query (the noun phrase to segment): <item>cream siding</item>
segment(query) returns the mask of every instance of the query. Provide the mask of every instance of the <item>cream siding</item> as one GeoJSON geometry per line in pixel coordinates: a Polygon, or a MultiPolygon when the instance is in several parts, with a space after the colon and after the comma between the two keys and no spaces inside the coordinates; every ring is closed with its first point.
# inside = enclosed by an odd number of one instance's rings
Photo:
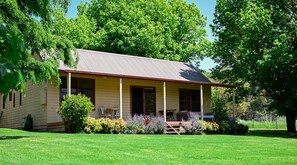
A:
{"type": "Polygon", "coordinates": [[[29,114],[31,114],[33,118],[33,128],[36,129],[41,130],[45,130],[47,121],[46,120],[46,107],[45,105],[41,105],[40,102],[42,91],[45,91],[46,87],[46,84],[36,85],[34,85],[30,82],[28,82],[26,86],[26,95],[23,94],[22,99],[22,105],[20,105],[20,91],[12,91],[12,99],[10,102],[8,97],[7,100],[6,108],[2,110],[2,102],[3,96],[1,96],[1,111],[3,111],[3,115],[1,119],[0,125],[1,127],[18,128],[22,128],[24,123],[24,117],[28,115],[29,114]],[[15,92],[15,107],[13,107],[13,95],[15,92]]]}
{"type": "MultiPolygon", "coordinates": [[[[104,106],[108,108],[111,108],[115,106],[119,107],[119,78],[103,77],[96,76],[80,75],[72,74],[72,78],[83,78],[94,79],[95,81],[95,110],[91,112],[91,116],[97,118],[99,117],[99,108],[100,106],[104,106]]],[[[56,113],[57,108],[59,107],[60,93],[60,88],[56,88],[53,84],[49,84],[48,89],[49,87],[48,96],[48,107],[49,111],[47,113],[48,123],[53,123],[62,122],[62,120],[60,116],[56,113]]],[[[61,76],[65,76],[67,75],[63,75],[61,76]]]]}
{"type": "Polygon", "coordinates": [[[55,86],[55,82],[51,83],[49,83],[48,86],[47,99],[48,97],[47,104],[47,110],[48,108],[47,115],[47,123],[52,123],[61,122],[62,120],[58,113],[56,111],[59,106],[60,102],[60,95],[59,90],[60,88],[55,86]]]}
{"type": "Polygon", "coordinates": [[[96,77],[95,82],[95,91],[96,100],[95,98],[96,107],[96,111],[95,111],[90,115],[98,118],[99,116],[99,108],[100,106],[104,106],[107,108],[118,107],[118,109],[120,105],[120,101],[119,96],[120,96],[119,83],[119,78],[103,77],[96,77]]]}

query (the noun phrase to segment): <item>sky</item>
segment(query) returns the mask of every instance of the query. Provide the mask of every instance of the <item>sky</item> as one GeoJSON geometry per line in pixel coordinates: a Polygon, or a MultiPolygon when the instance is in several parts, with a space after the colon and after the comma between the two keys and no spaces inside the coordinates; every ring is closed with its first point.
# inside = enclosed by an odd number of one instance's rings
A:
{"type": "MultiPolygon", "coordinates": [[[[209,25],[212,24],[213,16],[213,15],[215,8],[216,0],[185,0],[189,3],[195,3],[197,7],[198,7],[200,11],[207,19],[206,32],[207,30],[207,38],[211,41],[215,40],[214,39],[212,34],[211,29],[209,25]]],[[[85,2],[90,0],[71,0],[71,4],[68,9],[68,12],[66,16],[69,18],[75,18],[77,15],[77,5],[78,5],[82,2],[80,1],[85,2]]],[[[213,60],[210,59],[210,58],[206,58],[200,62],[200,69],[202,69],[208,71],[216,65],[213,60]]]]}

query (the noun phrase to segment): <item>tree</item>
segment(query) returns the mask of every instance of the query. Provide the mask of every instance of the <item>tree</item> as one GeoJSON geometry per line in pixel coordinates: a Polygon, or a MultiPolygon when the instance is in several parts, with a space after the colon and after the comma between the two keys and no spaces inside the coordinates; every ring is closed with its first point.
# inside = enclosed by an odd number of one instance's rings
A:
{"type": "Polygon", "coordinates": [[[273,101],[272,105],[276,108],[279,114],[286,116],[287,128],[289,133],[296,133],[297,93],[297,25],[297,2],[293,0],[273,1],[275,0],[218,0],[216,5],[214,22],[212,27],[214,35],[218,38],[214,41],[213,52],[213,58],[219,65],[214,70],[213,74],[218,78],[223,79],[227,82],[237,83],[239,85],[248,82],[251,86],[255,86],[264,91],[273,101]]]}
{"type": "Polygon", "coordinates": [[[72,51],[76,51],[75,50],[71,42],[66,37],[54,35],[51,28],[52,24],[52,13],[57,7],[66,9],[69,3],[67,0],[37,0],[33,1],[7,0],[2,0],[0,3],[0,93],[7,95],[8,92],[13,89],[25,91],[25,84],[29,79],[34,83],[38,83],[56,78],[58,85],[60,81],[58,71],[59,62],[61,61],[70,66],[75,66],[75,63],[72,57],[72,51]]]}
{"type": "MultiPolygon", "coordinates": [[[[156,58],[188,62],[188,61],[201,58],[206,52],[206,48],[209,44],[206,38],[205,23],[205,18],[194,4],[188,4],[183,0],[129,0],[91,0],[91,3],[87,2],[78,7],[78,18],[74,19],[68,20],[68,25],[61,26],[57,24],[56,32],[61,35],[65,35],[72,40],[77,48],[83,48],[115,53],[126,54],[156,58]],[[58,28],[64,27],[66,33],[62,32],[58,28]]],[[[64,22],[62,16],[58,18],[64,22]]]]}

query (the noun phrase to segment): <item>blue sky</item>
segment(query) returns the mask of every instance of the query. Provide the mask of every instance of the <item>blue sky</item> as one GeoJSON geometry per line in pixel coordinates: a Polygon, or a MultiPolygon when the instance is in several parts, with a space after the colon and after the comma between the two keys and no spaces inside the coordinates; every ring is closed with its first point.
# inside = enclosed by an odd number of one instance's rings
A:
{"type": "MultiPolygon", "coordinates": [[[[209,26],[212,23],[214,10],[215,8],[216,0],[185,0],[189,3],[195,3],[198,8],[199,8],[201,13],[206,17],[207,17],[207,23],[206,30],[208,35],[208,39],[212,41],[213,41],[213,38],[211,30],[209,26]]],[[[68,10],[67,17],[69,18],[73,18],[77,16],[77,5],[80,4],[81,1],[84,2],[88,1],[90,0],[72,0],[71,3],[71,4],[68,10]]],[[[215,66],[215,63],[209,58],[205,58],[204,60],[200,62],[200,68],[207,71],[215,66]]]]}

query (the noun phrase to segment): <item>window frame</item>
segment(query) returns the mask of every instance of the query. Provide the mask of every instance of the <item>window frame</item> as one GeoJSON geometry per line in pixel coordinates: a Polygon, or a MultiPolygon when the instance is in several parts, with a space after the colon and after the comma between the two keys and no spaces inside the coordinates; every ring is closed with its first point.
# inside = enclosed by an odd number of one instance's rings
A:
{"type": "Polygon", "coordinates": [[[22,99],[23,101],[22,96],[22,92],[20,92],[19,101],[19,106],[22,106],[22,99]]]}
{"type": "Polygon", "coordinates": [[[189,96],[189,101],[188,101],[190,105],[189,104],[190,109],[187,109],[188,111],[197,112],[201,112],[201,101],[200,90],[198,89],[188,89],[180,88],[179,91],[179,109],[180,111],[185,110],[187,110],[185,109],[181,109],[181,91],[187,91],[187,93],[189,94],[188,98],[189,96]],[[195,110],[193,110],[193,91],[197,92],[199,97],[198,98],[198,102],[200,103],[198,107],[196,108],[198,108],[197,111],[195,110]]]}
{"type": "Polygon", "coordinates": [[[13,104],[12,102],[13,106],[14,109],[16,106],[16,99],[15,95],[16,96],[14,91],[12,100],[13,104]]]}
{"type": "MultiPolygon", "coordinates": [[[[73,81],[74,83],[75,81],[74,86],[75,87],[71,86],[71,89],[75,88],[76,93],[74,94],[76,95],[78,94],[78,90],[79,88],[78,84],[78,80],[91,80],[93,83],[93,98],[90,99],[94,106],[96,105],[95,102],[96,98],[95,100],[95,79],[89,78],[83,78],[75,77],[71,77],[71,84],[73,81]]],[[[61,95],[62,91],[62,81],[61,83],[59,93],[59,100],[61,106],[62,99],[61,95]]],[[[67,82],[67,77],[65,76],[60,76],[61,81],[63,77],[64,78],[66,79],[66,84],[67,82]]],[[[67,84],[66,85],[67,87],[67,84]]]]}
{"type": "Polygon", "coordinates": [[[3,94],[2,98],[3,96],[2,101],[3,101],[2,105],[2,109],[6,109],[7,103],[6,104],[7,98],[5,100],[5,96],[3,94]]]}
{"type": "Polygon", "coordinates": [[[9,101],[12,101],[12,92],[9,92],[9,101]]]}
{"type": "Polygon", "coordinates": [[[154,91],[154,104],[151,105],[154,105],[154,109],[155,109],[154,115],[158,115],[157,108],[157,91],[155,86],[142,86],[134,85],[130,85],[130,114],[133,115],[132,112],[133,114],[132,107],[132,89],[135,88],[141,88],[142,90],[143,99],[142,103],[143,107],[142,111],[142,115],[146,115],[146,100],[145,89],[153,89],[154,91]]]}

